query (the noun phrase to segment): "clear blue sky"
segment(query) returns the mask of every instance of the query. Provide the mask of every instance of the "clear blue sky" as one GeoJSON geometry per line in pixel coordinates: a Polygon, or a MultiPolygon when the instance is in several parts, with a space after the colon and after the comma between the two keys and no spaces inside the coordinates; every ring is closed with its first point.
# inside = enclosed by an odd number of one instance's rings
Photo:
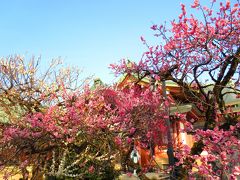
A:
{"type": "Polygon", "coordinates": [[[83,68],[85,77],[90,74],[95,74],[96,77],[100,77],[105,82],[110,83],[114,81],[114,76],[110,74],[111,70],[108,68],[110,63],[118,62],[121,58],[129,58],[137,61],[141,56],[145,48],[140,41],[140,36],[142,35],[151,42],[153,32],[149,28],[154,23],[159,23],[170,20],[177,17],[180,12],[180,3],[182,2],[188,6],[193,2],[189,0],[94,0],[14,0],[0,1],[0,57],[14,54],[42,56],[42,63],[47,63],[53,58],[61,56],[65,63],[83,68]]]}

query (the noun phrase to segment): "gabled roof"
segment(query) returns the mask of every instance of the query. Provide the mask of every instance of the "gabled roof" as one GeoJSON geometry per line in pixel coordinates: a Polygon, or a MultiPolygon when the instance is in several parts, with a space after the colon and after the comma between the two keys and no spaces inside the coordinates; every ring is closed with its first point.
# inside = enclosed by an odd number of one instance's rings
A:
{"type": "MultiPolygon", "coordinates": [[[[234,91],[227,88],[226,88],[222,91],[227,94],[224,95],[224,100],[226,104],[226,106],[232,106],[232,112],[240,112],[240,98],[237,97],[236,92],[231,93],[231,91],[234,91]],[[230,93],[226,93],[229,91],[230,93]]],[[[177,105],[179,106],[170,107],[171,114],[173,114],[176,112],[181,113],[185,113],[190,112],[195,116],[202,116],[202,113],[191,103],[187,103],[182,104],[177,105]]],[[[177,84],[174,82],[169,80],[167,81],[166,82],[166,88],[170,95],[177,97],[179,96],[183,96],[181,87],[177,84]]],[[[126,73],[119,79],[118,83],[118,87],[123,87],[128,85],[129,83],[138,81],[138,77],[136,75],[132,74],[128,74],[126,73]]],[[[144,86],[149,86],[151,82],[150,79],[145,77],[140,81],[138,83],[139,85],[144,86]]],[[[158,82],[159,85],[161,85],[161,82],[158,82]]],[[[210,88],[211,90],[211,87],[207,87],[210,88]]]]}
{"type": "MultiPolygon", "coordinates": [[[[170,107],[170,114],[173,115],[176,113],[185,113],[190,112],[194,118],[195,117],[201,116],[201,112],[192,104],[191,103],[183,104],[182,103],[175,106],[170,107]]],[[[176,96],[178,96],[182,94],[181,87],[179,86],[175,83],[173,81],[167,80],[166,83],[166,88],[170,97],[171,96],[174,94],[176,96]]],[[[139,78],[135,75],[129,74],[124,74],[120,79],[118,82],[118,87],[122,88],[122,87],[126,86],[130,83],[132,82],[136,82],[138,79],[139,78]]],[[[137,83],[140,85],[145,86],[145,87],[150,85],[150,79],[148,78],[143,78],[142,80],[137,83]]],[[[158,85],[161,85],[161,82],[157,82],[158,85]]]]}
{"type": "MultiPolygon", "coordinates": [[[[138,80],[138,77],[135,75],[130,74],[126,73],[118,80],[118,86],[123,86],[128,83],[133,82],[138,80]]],[[[140,79],[142,80],[137,83],[140,85],[149,85],[150,83],[150,79],[146,77],[142,79],[140,79]]],[[[179,87],[176,83],[170,80],[167,80],[166,82],[166,86],[167,88],[170,87],[179,87]]],[[[161,82],[158,82],[158,84],[161,84],[161,82]]]]}

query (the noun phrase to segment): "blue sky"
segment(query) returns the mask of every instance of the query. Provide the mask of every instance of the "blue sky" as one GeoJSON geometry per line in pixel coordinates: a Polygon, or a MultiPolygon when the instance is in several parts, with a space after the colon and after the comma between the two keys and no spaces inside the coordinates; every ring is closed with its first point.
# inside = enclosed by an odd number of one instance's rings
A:
{"type": "Polygon", "coordinates": [[[180,3],[182,2],[188,6],[193,2],[189,0],[94,0],[23,0],[0,1],[0,56],[5,56],[19,54],[29,57],[33,55],[42,57],[42,63],[45,64],[54,58],[61,57],[67,65],[77,66],[84,69],[83,75],[86,76],[93,74],[107,83],[115,82],[114,76],[110,74],[111,70],[108,68],[110,63],[118,62],[121,58],[127,58],[138,61],[141,56],[145,48],[139,39],[142,35],[151,42],[153,38],[150,26],[154,23],[159,24],[177,17],[180,12],[180,3]]]}

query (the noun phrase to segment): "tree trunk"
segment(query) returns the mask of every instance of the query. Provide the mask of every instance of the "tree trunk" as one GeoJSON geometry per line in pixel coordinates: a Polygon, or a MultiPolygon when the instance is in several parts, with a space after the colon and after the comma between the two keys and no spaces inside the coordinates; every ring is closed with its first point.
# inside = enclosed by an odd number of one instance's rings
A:
{"type": "Polygon", "coordinates": [[[40,168],[39,166],[33,166],[32,173],[32,175],[31,180],[43,180],[43,173],[40,168]]]}
{"type": "Polygon", "coordinates": [[[29,178],[29,173],[27,169],[25,168],[21,168],[21,172],[23,177],[23,180],[28,180],[29,178]]]}

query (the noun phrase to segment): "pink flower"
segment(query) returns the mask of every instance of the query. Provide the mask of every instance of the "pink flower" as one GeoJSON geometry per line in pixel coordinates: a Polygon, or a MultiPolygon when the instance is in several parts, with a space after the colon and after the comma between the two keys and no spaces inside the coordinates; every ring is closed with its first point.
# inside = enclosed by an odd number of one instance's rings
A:
{"type": "Polygon", "coordinates": [[[140,38],[143,43],[144,43],[145,45],[146,41],[142,35],[140,38]]]}
{"type": "Polygon", "coordinates": [[[226,2],[226,10],[230,8],[230,1],[228,0],[226,2]]]}
{"type": "Polygon", "coordinates": [[[240,174],[240,166],[235,166],[233,172],[234,175],[239,176],[240,174]]]}
{"type": "Polygon", "coordinates": [[[126,174],[129,178],[130,176],[131,178],[132,174],[131,172],[127,172],[126,174]]]}
{"type": "Polygon", "coordinates": [[[147,132],[146,136],[148,137],[146,138],[150,138],[151,136],[151,132],[147,132]]]}
{"type": "Polygon", "coordinates": [[[222,159],[222,160],[226,160],[227,159],[227,155],[225,151],[224,151],[220,153],[220,155],[222,159]]]}
{"type": "Polygon", "coordinates": [[[53,134],[55,137],[59,137],[59,133],[57,132],[53,132],[53,134]]]}
{"type": "Polygon", "coordinates": [[[88,170],[90,172],[88,173],[93,173],[95,170],[94,166],[90,166],[88,170]]]}
{"type": "Polygon", "coordinates": [[[193,8],[195,8],[199,6],[199,0],[194,0],[194,4],[190,6],[193,8]]]}
{"type": "Polygon", "coordinates": [[[74,140],[74,138],[67,138],[67,140],[66,140],[68,143],[72,143],[74,140]]]}
{"type": "Polygon", "coordinates": [[[132,141],[132,139],[128,137],[127,140],[127,142],[129,145],[132,141]]]}
{"type": "Polygon", "coordinates": [[[136,130],[136,128],[132,127],[129,131],[130,134],[133,134],[136,130]]]}
{"type": "Polygon", "coordinates": [[[115,139],[115,143],[120,146],[122,143],[122,141],[120,137],[116,137],[115,139]]]}
{"type": "Polygon", "coordinates": [[[152,26],[151,27],[152,30],[157,30],[157,25],[154,25],[152,26]]]}
{"type": "Polygon", "coordinates": [[[186,9],[184,4],[181,4],[181,8],[183,16],[187,15],[186,14],[186,9]]]}

